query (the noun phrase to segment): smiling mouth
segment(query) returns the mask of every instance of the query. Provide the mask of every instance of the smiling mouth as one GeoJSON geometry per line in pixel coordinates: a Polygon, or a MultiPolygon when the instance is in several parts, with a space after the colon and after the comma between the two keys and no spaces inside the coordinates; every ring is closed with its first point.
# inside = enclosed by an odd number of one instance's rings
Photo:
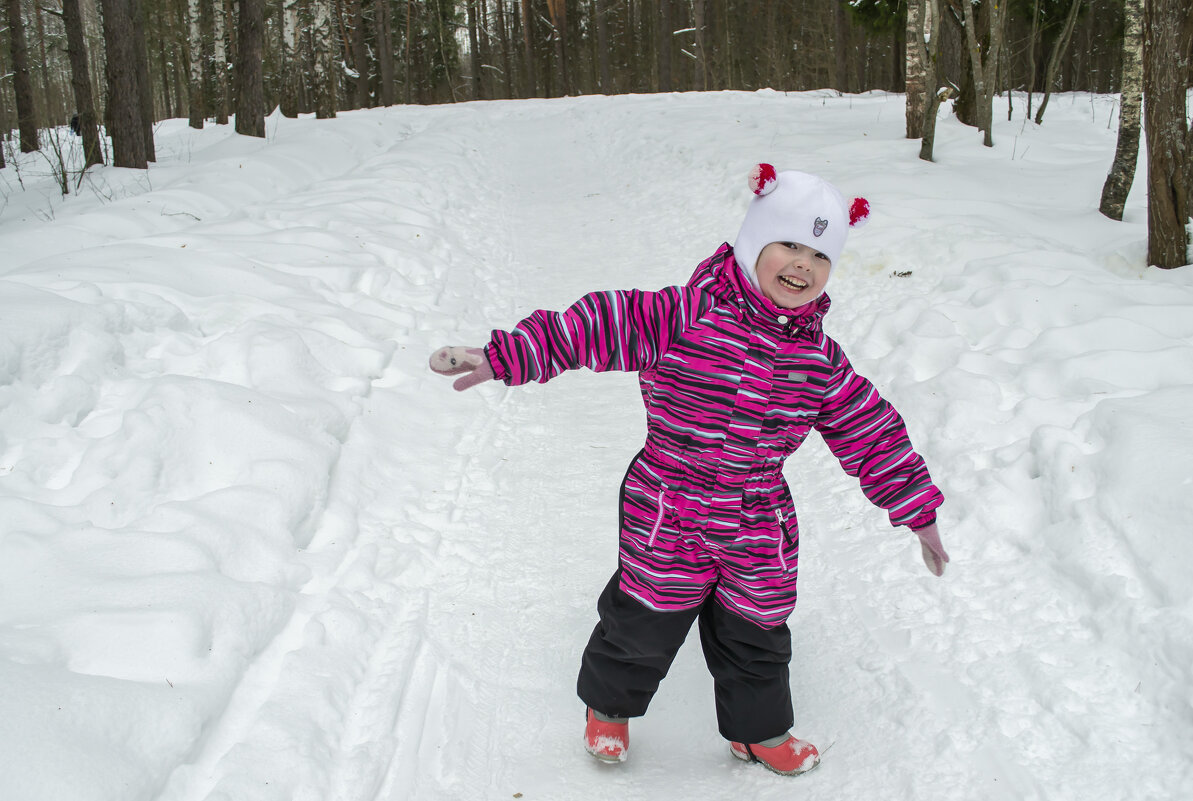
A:
{"type": "Polygon", "coordinates": [[[785,287],[794,291],[802,291],[808,288],[808,284],[801,279],[784,276],[779,276],[778,279],[779,283],[785,287]]]}

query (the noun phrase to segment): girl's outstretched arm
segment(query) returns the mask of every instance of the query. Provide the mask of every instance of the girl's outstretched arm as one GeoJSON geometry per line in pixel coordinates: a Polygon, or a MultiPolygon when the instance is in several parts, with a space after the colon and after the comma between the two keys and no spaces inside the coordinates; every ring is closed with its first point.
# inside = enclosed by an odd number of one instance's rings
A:
{"type": "Polygon", "coordinates": [[[844,354],[839,352],[835,355],[838,362],[826,388],[825,398],[815,426],[846,472],[858,479],[864,493],[871,502],[888,511],[892,526],[910,526],[920,538],[926,564],[935,575],[941,575],[948,558],[940,542],[935,510],[943,503],[943,495],[933,482],[922,457],[913,449],[903,420],[893,406],[883,398],[869,381],[855,372],[844,354]]]}
{"type": "Polygon", "coordinates": [[[651,367],[685,328],[704,311],[708,301],[702,291],[686,287],[669,287],[657,292],[634,290],[598,292],[587,295],[564,312],[537,311],[516,325],[512,331],[494,330],[485,352],[497,378],[510,385],[547,381],[567,370],[586,367],[595,371],[639,371],[651,367]]]}

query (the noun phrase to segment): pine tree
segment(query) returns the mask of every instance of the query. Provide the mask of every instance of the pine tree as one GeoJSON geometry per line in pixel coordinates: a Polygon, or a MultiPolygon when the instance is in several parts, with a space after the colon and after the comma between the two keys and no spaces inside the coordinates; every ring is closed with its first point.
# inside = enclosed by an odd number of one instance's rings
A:
{"type": "Polygon", "coordinates": [[[29,70],[24,21],[21,12],[20,0],[7,0],[6,5],[9,30],[9,40],[13,71],[14,90],[18,117],[18,126],[21,152],[33,152],[39,150],[38,137],[38,127],[31,80],[29,70]]]}

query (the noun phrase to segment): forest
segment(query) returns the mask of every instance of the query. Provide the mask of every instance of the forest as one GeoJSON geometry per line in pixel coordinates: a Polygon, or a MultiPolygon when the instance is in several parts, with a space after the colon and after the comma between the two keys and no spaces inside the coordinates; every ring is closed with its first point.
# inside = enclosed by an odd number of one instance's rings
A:
{"type": "MultiPolygon", "coordinates": [[[[794,0],[7,0],[0,60],[0,127],[7,147],[29,152],[59,140],[44,135],[68,124],[83,138],[87,164],[142,167],[153,160],[152,126],[161,119],[186,116],[194,127],[234,120],[238,133],[263,137],[265,114],[333,116],[339,111],[380,106],[595,94],[770,89],[907,92],[909,138],[924,138],[923,158],[931,160],[931,124],[940,102],[948,102],[960,120],[989,134],[996,97],[1007,99],[1004,113],[1014,114],[1014,97],[1028,94],[1023,112],[1041,124],[1051,91],[1123,92],[1123,119],[1139,133],[1138,87],[1147,81],[1150,51],[1157,123],[1175,150],[1167,169],[1181,179],[1172,189],[1171,229],[1187,218],[1193,170],[1186,91],[1193,82],[1193,13],[1186,0],[794,0]]],[[[1173,244],[1165,262],[1188,257],[1173,244]]]]}

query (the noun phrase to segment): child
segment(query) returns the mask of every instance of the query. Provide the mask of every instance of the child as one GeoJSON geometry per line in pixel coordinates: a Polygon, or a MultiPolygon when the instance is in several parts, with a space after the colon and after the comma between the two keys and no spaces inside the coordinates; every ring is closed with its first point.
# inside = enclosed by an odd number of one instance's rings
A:
{"type": "Polygon", "coordinates": [[[713,676],[719,729],[735,756],[789,776],[805,772],[820,762],[816,747],[789,734],[793,719],[788,670],[791,651],[787,619],[796,604],[798,529],[793,500],[781,472],[784,462],[814,427],[873,503],[887,510],[894,526],[909,526],[919,537],[925,564],[939,577],[948,561],[934,521],[942,500],[895,409],[853,370],[838,344],[820,329],[830,299],[822,293],[851,226],[868,217],[869,204],[859,197],[849,208],[837,190],[816,176],[761,164],[749,176],[754,196],[734,245],[724,244],[698,268],[687,286],[651,291],[593,292],[562,313],[537,311],[510,331],[495,330],[485,348],[442,347],[431,358],[431,369],[457,378],[457,391],[496,378],[509,385],[547,381],[567,369],[639,371],[648,418],[646,445],[632,461],[622,484],[619,565],[598,600],[599,619],[582,658],[577,692],[587,706],[585,748],[600,761],[621,762],[628,754],[628,718],[642,715],[696,619],[707,665],[713,676]]]}

